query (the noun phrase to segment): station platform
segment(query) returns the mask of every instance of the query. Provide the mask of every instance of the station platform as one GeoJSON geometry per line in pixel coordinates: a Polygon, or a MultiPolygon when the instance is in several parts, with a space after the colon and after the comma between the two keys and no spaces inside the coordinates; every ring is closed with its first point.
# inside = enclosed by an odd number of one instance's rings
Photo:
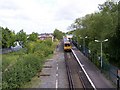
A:
{"type": "Polygon", "coordinates": [[[73,45],[72,49],[76,55],[83,66],[88,75],[94,84],[96,88],[100,89],[104,89],[105,87],[105,90],[107,89],[108,90],[115,89],[115,87],[110,80],[108,80],[94,64],[85,56],[84,55],[84,54],[79,51],[81,50],[79,50],[73,45]]]}

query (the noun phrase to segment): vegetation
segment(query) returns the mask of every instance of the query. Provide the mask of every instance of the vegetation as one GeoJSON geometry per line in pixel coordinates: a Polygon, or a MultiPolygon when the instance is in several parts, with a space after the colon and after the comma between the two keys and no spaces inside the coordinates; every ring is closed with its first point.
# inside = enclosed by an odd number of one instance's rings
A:
{"type": "Polygon", "coordinates": [[[0,26],[0,50],[2,47],[2,28],[0,26]]]}
{"type": "Polygon", "coordinates": [[[10,48],[11,46],[15,46],[15,43],[13,42],[18,41],[20,45],[24,47],[26,43],[27,39],[27,37],[26,32],[25,32],[22,30],[20,30],[16,35],[14,31],[12,31],[6,27],[7,28],[0,27],[0,30],[2,37],[0,37],[1,41],[0,46],[2,43],[2,48],[10,48]]]}
{"type": "Polygon", "coordinates": [[[2,48],[9,48],[10,46],[14,46],[15,39],[16,39],[14,31],[11,31],[7,28],[0,27],[0,32],[2,32],[2,34],[0,35],[2,35],[1,39],[2,43],[2,48]]]}
{"type": "Polygon", "coordinates": [[[120,14],[120,2],[118,3],[111,1],[106,1],[106,2],[100,5],[99,6],[99,12],[94,12],[96,13],[89,14],[84,17],[80,18],[77,18],[73,24],[71,24],[71,28],[73,28],[73,31],[71,31],[74,35],[73,39],[78,42],[81,46],[81,51],[83,46],[84,48],[84,41],[85,39],[85,44],[86,48],[89,48],[92,60],[96,62],[94,63],[98,62],[98,58],[100,55],[100,43],[95,42],[95,40],[104,41],[106,39],[108,39],[108,42],[103,42],[103,57],[106,62],[110,62],[114,64],[115,64],[120,67],[120,54],[119,56],[120,50],[120,45],[119,47],[120,39],[120,14]],[[87,37],[87,38],[84,37],[88,36],[87,37]]]}
{"type": "Polygon", "coordinates": [[[27,41],[27,37],[26,32],[25,32],[22,30],[20,30],[16,35],[16,39],[22,47],[25,47],[26,41],[27,41]]]}
{"type": "Polygon", "coordinates": [[[33,41],[37,41],[38,39],[38,34],[33,32],[34,33],[30,34],[28,40],[33,41]]]}
{"type": "MultiPolygon", "coordinates": [[[[15,41],[18,41],[23,47],[22,49],[16,52],[14,52],[2,55],[2,89],[5,90],[12,90],[16,88],[19,88],[27,82],[31,81],[32,77],[33,77],[40,71],[41,71],[43,65],[45,61],[45,58],[49,56],[51,54],[53,54],[56,43],[55,43],[48,39],[44,41],[38,40],[38,34],[33,32],[33,33],[29,35],[29,37],[25,34],[27,33],[22,30],[21,30],[16,34],[8,29],[9,28],[5,28],[5,29],[1,27],[1,30],[3,34],[2,39],[3,37],[2,42],[3,42],[2,47],[6,48],[9,47],[14,44],[15,41]]],[[[0,61],[1,63],[1,59],[0,61]]]]}
{"type": "Polygon", "coordinates": [[[20,51],[11,53],[9,54],[3,55],[2,60],[3,58],[2,64],[3,66],[2,73],[3,71],[2,76],[3,74],[2,81],[2,86],[3,90],[11,89],[12,90],[14,88],[19,88],[27,82],[31,80],[31,78],[35,76],[37,73],[38,72],[42,69],[42,66],[45,60],[43,59],[53,53],[55,46],[55,44],[53,47],[53,43],[48,40],[45,41],[40,41],[32,42],[28,42],[27,45],[26,49],[21,49],[20,51]]]}
{"type": "Polygon", "coordinates": [[[53,34],[55,38],[59,40],[63,38],[63,35],[66,34],[61,31],[57,29],[55,29],[53,34]]]}

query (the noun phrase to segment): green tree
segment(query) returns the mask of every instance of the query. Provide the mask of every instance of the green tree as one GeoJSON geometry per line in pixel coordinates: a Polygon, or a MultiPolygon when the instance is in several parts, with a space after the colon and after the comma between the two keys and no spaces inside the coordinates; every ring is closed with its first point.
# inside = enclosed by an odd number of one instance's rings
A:
{"type": "Polygon", "coordinates": [[[20,45],[24,47],[26,43],[27,39],[27,37],[26,32],[25,32],[22,30],[21,30],[17,33],[16,38],[17,36],[17,41],[18,41],[20,45]]]}
{"type": "MultiPolygon", "coordinates": [[[[72,26],[74,30],[73,34],[74,32],[74,39],[76,39],[76,41],[80,41],[77,43],[82,44],[82,39],[79,38],[82,37],[88,36],[88,38],[86,40],[86,46],[89,46],[89,48],[92,52],[94,56],[95,53],[100,53],[100,44],[96,43],[95,42],[94,40],[97,39],[101,41],[107,38],[108,38],[108,44],[107,42],[103,44],[103,54],[109,56],[109,60],[115,62],[120,62],[119,59],[120,59],[119,55],[120,51],[119,42],[120,44],[120,34],[119,30],[120,32],[119,26],[120,26],[118,21],[120,21],[120,6],[115,2],[111,1],[107,1],[104,3],[99,5],[99,12],[86,15],[86,16],[81,18],[77,18],[73,24],[70,26],[72,26]],[[99,51],[98,49],[99,47],[99,51]]],[[[106,61],[108,58],[107,56],[106,61]]]]}
{"type": "Polygon", "coordinates": [[[53,34],[55,38],[57,38],[59,40],[63,38],[64,33],[61,31],[57,29],[55,29],[53,34]]]}
{"type": "Polygon", "coordinates": [[[2,47],[2,27],[0,27],[0,50],[2,47]]]}
{"type": "Polygon", "coordinates": [[[117,22],[118,22],[115,29],[115,33],[112,33],[114,34],[110,36],[109,39],[109,46],[108,44],[109,48],[108,50],[109,52],[109,56],[110,60],[112,63],[116,63],[116,61],[120,68],[120,55],[119,57],[120,51],[120,2],[119,2],[117,7],[116,12],[118,12],[118,15],[116,23],[117,22]]]}
{"type": "Polygon", "coordinates": [[[11,31],[7,28],[5,28],[5,29],[1,27],[0,29],[2,32],[2,48],[9,48],[10,46],[14,46],[15,38],[16,38],[15,33],[11,31]]]}
{"type": "Polygon", "coordinates": [[[33,31],[31,35],[30,33],[28,40],[33,41],[37,41],[38,37],[38,34],[34,32],[33,31]]]}

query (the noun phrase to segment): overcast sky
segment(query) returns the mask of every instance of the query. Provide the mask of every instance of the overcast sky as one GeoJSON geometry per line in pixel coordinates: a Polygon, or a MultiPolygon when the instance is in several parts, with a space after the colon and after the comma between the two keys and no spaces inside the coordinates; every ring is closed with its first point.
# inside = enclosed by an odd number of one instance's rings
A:
{"type": "Polygon", "coordinates": [[[62,31],[66,32],[68,27],[69,26],[73,23],[76,18],[85,16],[87,14],[93,13],[96,11],[98,11],[98,4],[101,4],[105,2],[107,0],[0,0],[0,26],[4,27],[8,27],[10,29],[15,31],[16,33],[22,29],[28,34],[33,33],[31,32],[44,33],[52,33],[55,29],[56,28],[62,31]]]}

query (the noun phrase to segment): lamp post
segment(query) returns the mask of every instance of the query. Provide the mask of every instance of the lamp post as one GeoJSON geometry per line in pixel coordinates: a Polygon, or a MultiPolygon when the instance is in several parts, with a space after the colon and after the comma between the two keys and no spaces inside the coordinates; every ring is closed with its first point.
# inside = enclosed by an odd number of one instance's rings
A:
{"type": "Polygon", "coordinates": [[[106,39],[102,41],[96,40],[94,41],[96,42],[100,42],[101,46],[101,73],[102,71],[102,65],[103,67],[102,62],[103,62],[102,59],[102,43],[108,41],[108,39],[106,39]]]}
{"type": "Polygon", "coordinates": [[[86,50],[85,49],[85,39],[88,37],[86,36],[83,38],[84,42],[84,55],[86,50]]]}

